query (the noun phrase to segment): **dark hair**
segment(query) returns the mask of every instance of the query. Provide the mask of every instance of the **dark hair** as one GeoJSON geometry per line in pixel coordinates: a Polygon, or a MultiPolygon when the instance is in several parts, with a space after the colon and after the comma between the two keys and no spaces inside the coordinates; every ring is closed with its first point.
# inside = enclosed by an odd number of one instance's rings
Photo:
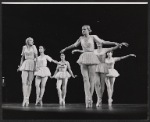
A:
{"type": "Polygon", "coordinates": [[[44,51],[47,49],[43,46],[41,45],[40,44],[39,48],[42,47],[43,47],[44,51]]]}
{"type": "Polygon", "coordinates": [[[61,53],[60,56],[62,55],[66,56],[65,55],[64,53],[61,53]]]}

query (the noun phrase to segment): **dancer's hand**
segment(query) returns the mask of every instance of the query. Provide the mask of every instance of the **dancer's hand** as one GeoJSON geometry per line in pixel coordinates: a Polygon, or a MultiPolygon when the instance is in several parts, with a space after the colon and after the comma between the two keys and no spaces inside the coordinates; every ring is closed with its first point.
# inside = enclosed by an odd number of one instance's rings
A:
{"type": "Polygon", "coordinates": [[[66,52],[65,51],[65,49],[63,49],[59,52],[62,53],[66,52]]]}
{"type": "Polygon", "coordinates": [[[76,75],[71,76],[74,78],[75,78],[78,76],[76,75]]]}
{"type": "Polygon", "coordinates": [[[130,56],[136,57],[136,55],[134,54],[130,54],[130,56]]]}
{"type": "Polygon", "coordinates": [[[72,53],[73,54],[79,50],[73,50],[72,53]]]}
{"type": "Polygon", "coordinates": [[[127,47],[129,46],[129,44],[125,42],[122,42],[121,45],[123,45],[127,47]]]}
{"type": "Polygon", "coordinates": [[[18,65],[17,73],[19,70],[20,72],[20,66],[18,65]]]}
{"type": "Polygon", "coordinates": [[[54,78],[54,75],[49,77],[52,79],[54,78]]]}

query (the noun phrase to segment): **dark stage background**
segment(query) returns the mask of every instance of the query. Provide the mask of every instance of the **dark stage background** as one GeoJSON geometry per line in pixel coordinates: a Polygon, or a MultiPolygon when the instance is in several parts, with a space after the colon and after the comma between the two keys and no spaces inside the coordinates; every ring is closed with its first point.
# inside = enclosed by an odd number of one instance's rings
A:
{"type": "MultiPolygon", "coordinates": [[[[60,50],[67,46],[74,43],[78,39],[81,34],[81,29],[82,25],[87,24],[91,25],[92,33],[97,35],[101,38],[105,40],[113,41],[118,42],[125,42],[129,43],[129,48],[124,47],[114,52],[114,56],[121,56],[126,55],[130,53],[134,53],[138,56],[135,58],[131,57],[116,63],[115,68],[119,71],[120,75],[116,80],[114,88],[114,103],[137,103],[135,104],[143,103],[147,103],[147,91],[148,87],[147,72],[147,53],[148,43],[147,39],[148,23],[147,13],[148,5],[87,5],[18,5],[7,5],[3,4],[2,7],[2,70],[2,76],[5,77],[5,85],[3,88],[3,102],[18,102],[22,103],[22,93],[21,72],[17,72],[17,67],[20,63],[22,47],[25,43],[25,39],[30,36],[34,38],[34,43],[37,47],[43,44],[46,48],[45,54],[47,54],[53,58],[53,59],[60,60],[60,50]]],[[[79,65],[76,62],[79,56],[77,53],[73,55],[71,54],[71,50],[65,52],[66,56],[66,60],[70,62],[72,70],[78,77],[75,79],[71,78],[68,83],[68,90],[66,99],[66,103],[84,103],[84,91],[82,78],[79,65]]],[[[56,86],[56,79],[48,79],[45,94],[43,99],[44,103],[58,103],[58,100],[56,86]]],[[[30,101],[34,103],[36,98],[35,86],[33,81],[32,87],[32,91],[30,101]]],[[[48,66],[53,74],[57,65],[49,62],[48,66]]],[[[105,103],[107,103],[107,90],[105,89],[103,101],[105,103]]],[[[96,102],[96,96],[94,93],[94,102],[96,102]]],[[[79,48],[81,49],[81,45],[79,48]]]]}

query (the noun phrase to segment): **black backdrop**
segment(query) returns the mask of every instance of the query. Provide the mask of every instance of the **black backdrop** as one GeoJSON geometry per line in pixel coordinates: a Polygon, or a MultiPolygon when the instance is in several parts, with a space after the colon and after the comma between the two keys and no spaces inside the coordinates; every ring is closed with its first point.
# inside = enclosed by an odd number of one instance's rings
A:
{"type": "MultiPolygon", "coordinates": [[[[114,51],[114,56],[121,56],[126,55],[130,53],[134,53],[138,56],[135,58],[131,57],[116,63],[115,67],[121,75],[116,79],[114,90],[114,103],[147,103],[147,90],[148,86],[147,75],[147,53],[148,43],[147,39],[148,23],[147,19],[148,15],[147,11],[148,5],[88,5],[19,5],[7,5],[3,4],[2,7],[2,76],[4,76],[6,85],[5,88],[5,94],[3,94],[3,102],[22,102],[22,95],[21,72],[16,72],[17,67],[20,62],[22,47],[25,43],[25,39],[30,36],[34,38],[35,45],[37,46],[44,45],[46,48],[46,54],[50,55],[53,59],[60,60],[60,55],[59,51],[65,47],[73,43],[78,39],[81,34],[81,29],[82,25],[87,24],[91,25],[92,33],[97,35],[101,38],[105,40],[113,41],[118,42],[127,42],[130,44],[128,48],[124,47],[120,50],[114,51]]],[[[79,65],[76,62],[80,54],[71,55],[71,49],[70,51],[65,52],[66,56],[66,60],[70,61],[71,67],[73,72],[79,76],[75,79],[71,78],[68,83],[68,89],[66,100],[67,103],[84,103],[84,96],[83,83],[79,65]]],[[[54,103],[58,102],[56,87],[56,79],[48,79],[45,94],[43,99],[45,103],[54,103]]],[[[36,97],[34,80],[32,86],[32,91],[30,99],[31,102],[35,102],[36,97]]],[[[53,74],[57,65],[49,62],[48,66],[53,74]]],[[[105,88],[103,103],[107,103],[107,92],[105,88]]],[[[96,96],[94,93],[94,103],[96,100],[96,96]]]]}

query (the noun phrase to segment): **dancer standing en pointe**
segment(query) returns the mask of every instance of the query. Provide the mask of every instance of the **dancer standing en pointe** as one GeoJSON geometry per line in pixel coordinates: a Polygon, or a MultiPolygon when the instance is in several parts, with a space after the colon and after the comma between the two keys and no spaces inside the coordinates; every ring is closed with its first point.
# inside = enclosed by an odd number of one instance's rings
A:
{"type": "Polygon", "coordinates": [[[18,71],[22,71],[22,76],[21,74],[22,79],[22,83],[23,99],[22,106],[28,106],[29,104],[29,98],[31,93],[32,83],[34,77],[35,65],[36,65],[35,58],[37,58],[37,49],[35,45],[33,45],[33,38],[29,37],[26,40],[26,44],[27,45],[23,46],[22,52],[21,56],[22,55],[20,64],[18,70],[18,71]]]}
{"type": "Polygon", "coordinates": [[[118,71],[114,69],[115,62],[119,61],[123,59],[127,58],[131,56],[136,57],[136,55],[134,54],[130,54],[125,56],[119,57],[112,57],[113,53],[112,52],[108,52],[107,55],[108,56],[105,60],[105,62],[108,66],[108,74],[106,76],[106,83],[108,95],[108,105],[111,106],[113,101],[112,97],[113,95],[114,88],[114,84],[116,77],[120,76],[119,75],[118,71]]]}
{"type": "Polygon", "coordinates": [[[69,62],[65,60],[65,55],[63,54],[61,54],[60,59],[61,57],[61,61],[59,63],[61,64],[58,64],[55,72],[53,76],[53,78],[56,78],[57,80],[56,87],[58,92],[59,102],[60,105],[65,105],[65,100],[67,91],[67,87],[68,79],[72,76],[74,78],[77,76],[75,75],[74,75],[71,69],[70,64],[69,62]],[[68,68],[68,72],[67,70],[68,68]]]}
{"type": "Polygon", "coordinates": [[[92,31],[89,25],[86,25],[82,26],[82,32],[83,36],[79,36],[81,37],[73,44],[61,50],[61,54],[62,53],[67,50],[78,46],[81,44],[82,48],[84,51],[85,52],[81,54],[77,62],[80,65],[81,73],[83,77],[84,87],[85,95],[85,99],[86,107],[92,107],[92,99],[91,90],[92,92],[94,88],[95,78],[95,68],[98,63],[99,65],[99,61],[97,57],[93,52],[95,48],[94,46],[94,42],[106,44],[113,44],[117,45],[119,43],[113,42],[105,41],[101,39],[96,35],[90,35],[90,34],[92,31]]]}
{"type": "Polygon", "coordinates": [[[36,76],[35,80],[36,92],[36,101],[35,105],[38,105],[39,102],[42,107],[43,104],[42,99],[45,91],[46,83],[48,79],[48,77],[51,77],[51,73],[48,67],[47,66],[47,61],[52,62],[56,64],[60,64],[55,60],[54,60],[49,56],[44,54],[45,50],[46,49],[42,46],[39,46],[39,51],[40,55],[37,59],[36,71],[35,71],[34,75],[36,76]],[[40,86],[41,83],[41,88],[40,86]]]}

